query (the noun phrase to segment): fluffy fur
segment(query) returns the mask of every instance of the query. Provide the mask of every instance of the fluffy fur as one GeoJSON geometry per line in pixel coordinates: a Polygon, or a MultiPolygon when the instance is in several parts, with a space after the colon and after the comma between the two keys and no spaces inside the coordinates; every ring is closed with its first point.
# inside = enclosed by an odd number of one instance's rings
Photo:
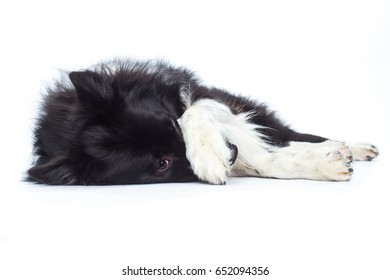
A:
{"type": "Polygon", "coordinates": [[[48,184],[123,184],[202,181],[214,184],[225,184],[228,176],[252,176],[282,178],[298,178],[341,181],[350,179],[352,174],[352,160],[370,160],[379,155],[376,147],[369,144],[345,144],[314,135],[297,133],[282,123],[264,104],[214,88],[203,86],[192,72],[184,68],[177,68],[159,61],[116,60],[100,64],[84,71],[72,72],[65,78],[58,81],[45,94],[41,112],[36,124],[34,145],[35,163],[28,171],[28,180],[48,184]]]}

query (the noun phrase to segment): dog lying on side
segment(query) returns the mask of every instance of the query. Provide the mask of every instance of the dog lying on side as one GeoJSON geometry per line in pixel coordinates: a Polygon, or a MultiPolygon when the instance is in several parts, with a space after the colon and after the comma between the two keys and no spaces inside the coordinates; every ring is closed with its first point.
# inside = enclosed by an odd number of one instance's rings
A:
{"type": "Polygon", "coordinates": [[[193,73],[184,68],[177,68],[160,61],[113,60],[82,71],[69,73],[68,77],[58,81],[46,93],[34,133],[34,153],[36,160],[32,168],[28,169],[28,180],[48,184],[73,184],[92,185],[203,181],[212,184],[225,184],[228,176],[251,176],[287,179],[299,178],[317,180],[346,181],[352,179],[352,160],[373,160],[378,154],[377,148],[369,143],[348,144],[313,135],[298,133],[285,125],[262,103],[215,88],[203,86],[193,73]]]}

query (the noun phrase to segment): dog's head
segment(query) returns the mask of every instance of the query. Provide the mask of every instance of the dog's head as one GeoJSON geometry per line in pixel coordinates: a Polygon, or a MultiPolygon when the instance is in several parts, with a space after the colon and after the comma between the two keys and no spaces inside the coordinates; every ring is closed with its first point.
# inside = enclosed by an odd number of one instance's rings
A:
{"type": "MultiPolygon", "coordinates": [[[[34,167],[29,170],[29,176],[34,180],[45,183],[54,184],[117,184],[195,181],[195,177],[186,158],[185,146],[177,120],[182,112],[182,106],[177,98],[178,87],[164,84],[146,75],[126,75],[126,73],[114,75],[105,75],[91,71],[71,72],[69,77],[73,85],[73,93],[76,97],[69,116],[59,116],[65,113],[60,111],[48,114],[41,119],[37,142],[45,155],[40,158],[34,167]],[[50,134],[57,135],[57,143],[50,143],[50,134]],[[52,121],[56,121],[56,126],[48,125],[52,121]],[[41,139],[47,135],[48,140],[41,139]],[[73,128],[75,131],[65,131],[73,128]]],[[[47,110],[56,104],[49,96],[45,106],[47,110]]]]}

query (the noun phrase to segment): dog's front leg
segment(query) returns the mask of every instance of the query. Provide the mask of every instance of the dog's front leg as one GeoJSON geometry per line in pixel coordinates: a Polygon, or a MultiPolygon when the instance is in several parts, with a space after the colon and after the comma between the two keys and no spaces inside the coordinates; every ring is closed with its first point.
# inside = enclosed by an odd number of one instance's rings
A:
{"type": "Polygon", "coordinates": [[[201,180],[213,184],[225,184],[227,178],[230,174],[232,166],[237,156],[237,147],[226,139],[224,131],[224,125],[220,122],[228,119],[232,114],[227,107],[213,100],[205,99],[196,102],[189,107],[178,121],[182,132],[186,147],[186,154],[194,173],[201,180]]]}

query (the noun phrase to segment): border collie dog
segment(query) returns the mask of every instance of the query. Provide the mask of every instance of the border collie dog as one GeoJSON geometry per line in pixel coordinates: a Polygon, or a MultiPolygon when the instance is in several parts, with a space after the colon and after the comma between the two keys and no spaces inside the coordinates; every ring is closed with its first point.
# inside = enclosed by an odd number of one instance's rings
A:
{"type": "Polygon", "coordinates": [[[72,72],[58,81],[46,91],[34,134],[34,147],[35,163],[28,171],[28,180],[46,184],[70,184],[91,185],[202,181],[212,184],[225,184],[228,176],[251,176],[288,179],[304,179],[338,181],[351,180],[353,160],[373,160],[379,153],[375,146],[365,143],[352,144],[330,140],[314,135],[298,133],[284,124],[263,104],[216,88],[204,86],[190,70],[175,67],[160,61],[138,61],[118,59],[97,65],[87,70],[72,72]]]}

